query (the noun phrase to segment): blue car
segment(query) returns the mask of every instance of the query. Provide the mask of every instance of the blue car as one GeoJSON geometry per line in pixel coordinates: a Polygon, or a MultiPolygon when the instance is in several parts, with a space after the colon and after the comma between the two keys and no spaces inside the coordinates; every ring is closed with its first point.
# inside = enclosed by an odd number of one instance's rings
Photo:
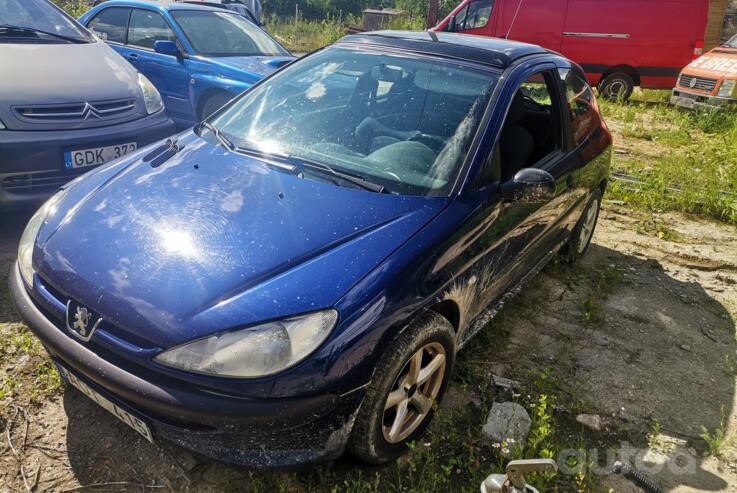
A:
{"type": "Polygon", "coordinates": [[[258,467],[290,466],[333,459],[348,450],[370,464],[393,460],[423,432],[446,388],[457,352],[492,318],[504,300],[562,249],[571,261],[584,254],[591,239],[608,178],[612,140],[582,69],[565,58],[539,47],[502,40],[444,33],[381,32],[353,35],[296,62],[254,86],[191,130],[97,170],[63,188],[36,213],[24,232],[10,280],[12,297],[24,320],[48,350],[64,378],[150,441],[167,440],[211,458],[258,467]]]}
{"type": "Polygon", "coordinates": [[[294,59],[289,52],[263,30],[239,14],[222,8],[185,3],[142,1],[110,0],[95,7],[79,18],[80,22],[111,46],[152,82],[162,95],[167,111],[179,128],[189,127],[205,118],[231,99],[271,73],[294,59]]]}

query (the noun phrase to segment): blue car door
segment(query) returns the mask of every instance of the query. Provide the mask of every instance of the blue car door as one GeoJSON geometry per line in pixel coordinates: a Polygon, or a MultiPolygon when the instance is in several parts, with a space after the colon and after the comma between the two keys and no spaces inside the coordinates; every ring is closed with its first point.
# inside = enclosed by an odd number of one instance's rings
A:
{"type": "Polygon", "coordinates": [[[156,86],[160,93],[170,116],[176,120],[191,120],[193,112],[189,89],[189,74],[185,58],[158,53],[154,51],[155,42],[159,40],[177,41],[176,35],[163,17],[157,11],[135,8],[131,12],[127,40],[127,59],[156,86]]]}

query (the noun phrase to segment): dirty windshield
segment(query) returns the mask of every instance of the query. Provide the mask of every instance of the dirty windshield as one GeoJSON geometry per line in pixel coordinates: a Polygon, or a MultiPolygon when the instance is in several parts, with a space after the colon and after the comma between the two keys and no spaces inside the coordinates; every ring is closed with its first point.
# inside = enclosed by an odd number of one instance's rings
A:
{"type": "Polygon", "coordinates": [[[266,81],[252,90],[209,122],[228,140],[238,147],[310,160],[362,178],[394,193],[421,195],[441,195],[449,191],[468,151],[498,78],[497,74],[449,62],[383,53],[367,53],[346,49],[331,49],[314,55],[266,81]]]}

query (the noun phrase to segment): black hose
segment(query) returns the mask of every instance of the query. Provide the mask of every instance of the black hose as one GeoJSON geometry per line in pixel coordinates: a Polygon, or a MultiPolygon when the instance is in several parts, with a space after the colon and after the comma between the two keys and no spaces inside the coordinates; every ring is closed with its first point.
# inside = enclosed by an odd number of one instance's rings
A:
{"type": "Polygon", "coordinates": [[[622,461],[616,461],[614,464],[614,472],[619,473],[627,479],[635,483],[649,493],[664,493],[651,479],[622,461]]]}

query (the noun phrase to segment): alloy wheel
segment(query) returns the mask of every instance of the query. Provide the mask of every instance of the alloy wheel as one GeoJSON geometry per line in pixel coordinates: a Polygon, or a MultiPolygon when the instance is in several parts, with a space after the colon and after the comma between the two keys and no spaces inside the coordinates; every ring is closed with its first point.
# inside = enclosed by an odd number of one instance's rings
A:
{"type": "Polygon", "coordinates": [[[590,240],[594,230],[596,222],[598,206],[598,200],[593,200],[587,209],[585,214],[584,221],[581,228],[578,244],[578,252],[580,255],[584,251],[590,240]]]}
{"type": "Polygon", "coordinates": [[[439,343],[429,343],[424,346],[414,353],[406,363],[391,388],[385,402],[382,423],[382,430],[384,438],[388,443],[399,443],[412,434],[426,418],[430,412],[444,381],[446,370],[446,356],[444,347],[439,343]]]}

